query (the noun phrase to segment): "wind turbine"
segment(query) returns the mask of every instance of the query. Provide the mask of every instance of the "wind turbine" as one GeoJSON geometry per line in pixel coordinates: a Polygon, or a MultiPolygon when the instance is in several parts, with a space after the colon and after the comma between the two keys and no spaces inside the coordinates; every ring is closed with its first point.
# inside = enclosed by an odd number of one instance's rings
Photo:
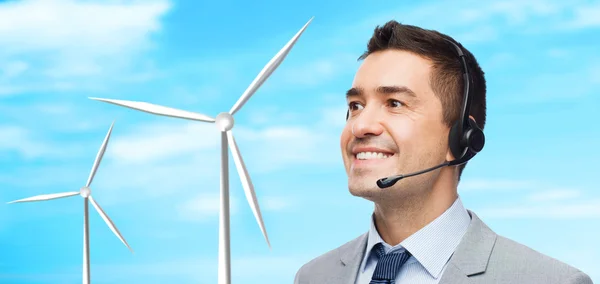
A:
{"type": "Polygon", "coordinates": [[[90,186],[93,180],[104,154],[114,125],[113,121],[97,155],[86,184],[78,191],[39,195],[9,202],[7,204],[29,202],[44,201],[80,195],[84,200],[84,229],[83,234],[84,238],[83,245],[83,284],[90,284],[90,279],[89,228],[89,217],[88,213],[89,201],[100,215],[112,231],[133,254],[133,251],[121,234],[115,225],[92,196],[90,186]]]}
{"type": "Polygon", "coordinates": [[[215,123],[221,134],[220,214],[219,231],[219,271],[218,276],[219,284],[227,284],[231,283],[230,252],[230,233],[229,184],[228,153],[228,145],[231,150],[236,167],[247,199],[269,248],[271,248],[253,186],[233,135],[232,130],[234,123],[233,115],[241,108],[282,62],[314,17],[312,17],[295,35],[264,67],[258,75],[241,96],[229,112],[219,113],[215,118],[202,114],[143,102],[89,97],[90,99],[109,103],[157,115],[211,123],[215,123]]]}

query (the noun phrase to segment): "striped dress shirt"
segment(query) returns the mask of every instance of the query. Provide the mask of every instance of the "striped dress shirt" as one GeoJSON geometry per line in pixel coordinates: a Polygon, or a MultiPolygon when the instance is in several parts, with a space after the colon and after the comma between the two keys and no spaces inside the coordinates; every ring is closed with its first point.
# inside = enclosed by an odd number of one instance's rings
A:
{"type": "Polygon", "coordinates": [[[437,218],[399,244],[393,247],[383,241],[376,229],[373,215],[371,219],[371,226],[368,235],[366,251],[357,275],[356,284],[369,284],[377,263],[377,255],[372,249],[378,243],[383,243],[386,252],[408,250],[412,255],[401,268],[395,282],[397,284],[437,284],[451,256],[466,232],[471,220],[467,211],[458,197],[450,208],[437,218]]]}

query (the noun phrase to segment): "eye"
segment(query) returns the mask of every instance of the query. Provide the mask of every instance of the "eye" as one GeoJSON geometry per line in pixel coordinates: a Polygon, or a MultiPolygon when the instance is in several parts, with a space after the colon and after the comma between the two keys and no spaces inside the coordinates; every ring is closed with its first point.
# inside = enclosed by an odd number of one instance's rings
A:
{"type": "Polygon", "coordinates": [[[362,104],[361,106],[360,103],[356,102],[350,102],[349,104],[348,102],[348,107],[350,111],[357,110],[361,108],[362,108],[362,104]]]}
{"type": "Polygon", "coordinates": [[[401,102],[397,100],[391,99],[388,102],[389,106],[392,107],[400,107],[404,106],[404,103],[401,102]]]}

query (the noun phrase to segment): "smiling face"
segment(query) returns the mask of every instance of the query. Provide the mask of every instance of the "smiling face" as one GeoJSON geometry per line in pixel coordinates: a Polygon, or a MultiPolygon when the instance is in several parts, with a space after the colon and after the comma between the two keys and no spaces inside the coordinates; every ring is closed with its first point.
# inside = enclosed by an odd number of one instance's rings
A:
{"type": "Polygon", "coordinates": [[[341,136],[341,148],[344,163],[348,177],[349,189],[352,194],[374,201],[416,194],[423,195],[430,190],[441,170],[403,179],[390,188],[380,189],[375,182],[381,178],[418,171],[434,166],[452,158],[448,149],[448,135],[449,129],[443,122],[441,103],[430,87],[431,61],[408,52],[396,50],[385,50],[369,54],[357,72],[352,87],[347,94],[347,99],[350,115],[341,136]]]}

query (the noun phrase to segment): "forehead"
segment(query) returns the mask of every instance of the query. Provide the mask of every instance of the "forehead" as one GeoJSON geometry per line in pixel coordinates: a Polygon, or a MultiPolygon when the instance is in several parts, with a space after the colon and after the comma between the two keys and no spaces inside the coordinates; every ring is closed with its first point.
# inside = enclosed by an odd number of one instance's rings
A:
{"type": "Polygon", "coordinates": [[[386,50],[373,53],[364,59],[355,76],[353,83],[353,87],[363,89],[369,93],[381,86],[403,86],[410,89],[420,97],[426,97],[432,94],[429,84],[429,79],[431,67],[431,61],[409,52],[396,50],[386,50]]]}

